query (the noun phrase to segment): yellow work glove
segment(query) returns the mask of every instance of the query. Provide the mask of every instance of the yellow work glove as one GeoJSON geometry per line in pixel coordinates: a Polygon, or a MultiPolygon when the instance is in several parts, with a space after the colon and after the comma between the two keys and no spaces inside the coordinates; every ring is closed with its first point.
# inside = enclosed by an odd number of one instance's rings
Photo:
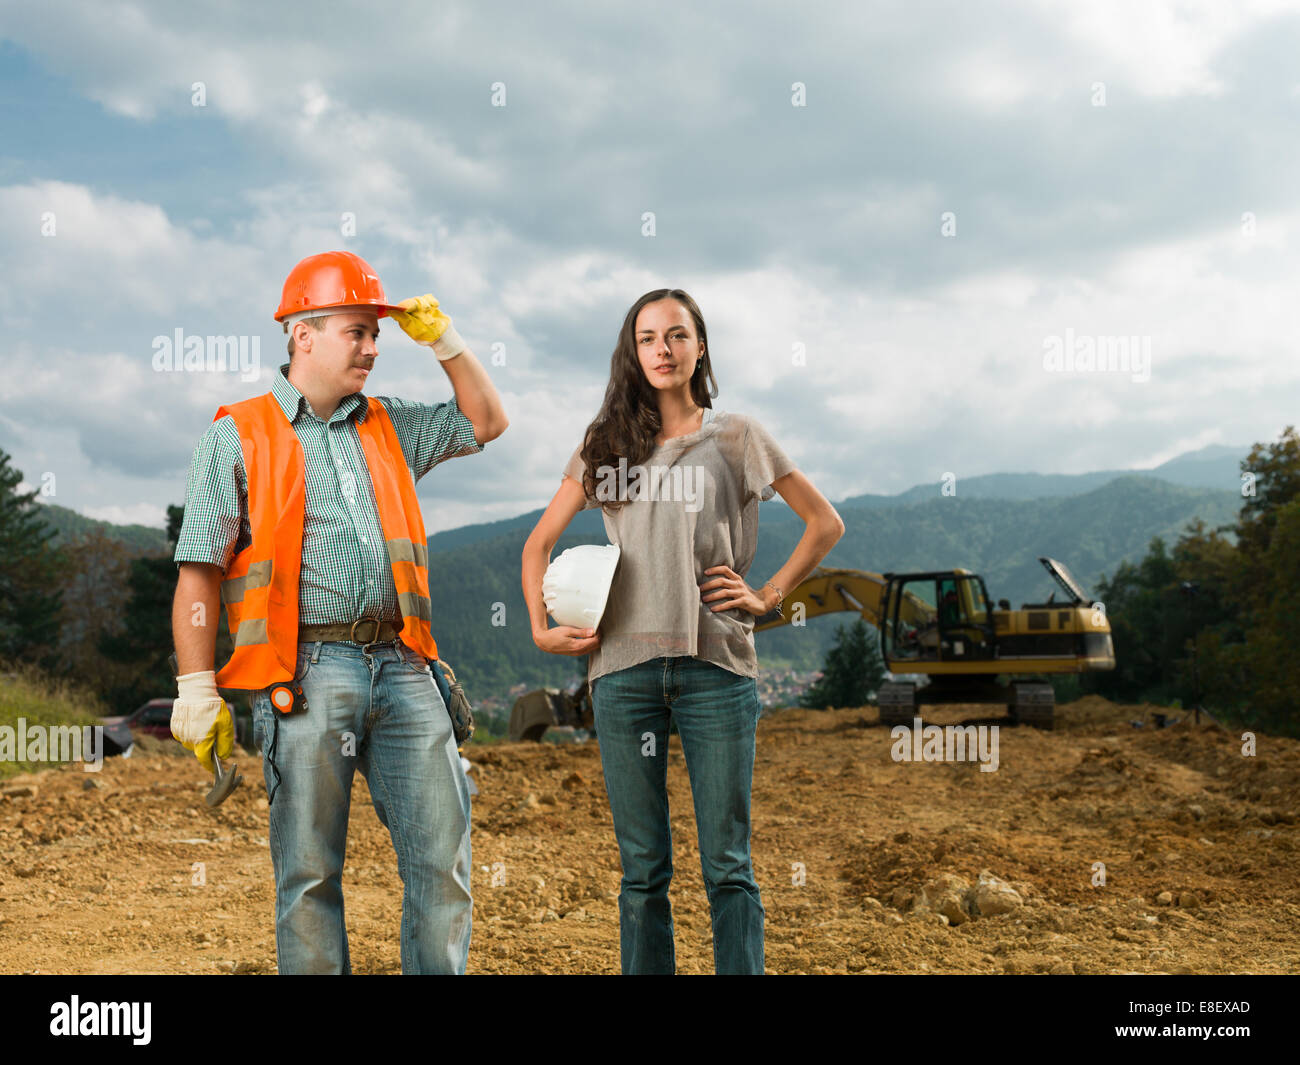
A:
{"type": "Polygon", "coordinates": [[[416,342],[432,348],[439,359],[444,361],[455,357],[465,350],[466,345],[452,325],[452,319],[440,310],[438,301],[431,293],[423,296],[404,299],[397,304],[405,310],[389,310],[389,316],[416,342]]]}
{"type": "Polygon", "coordinates": [[[213,751],[215,745],[217,758],[226,759],[232,757],[234,737],[233,721],[228,706],[218,693],[215,684],[215,671],[210,670],[177,676],[179,697],[174,701],[171,722],[172,735],[186,748],[193,751],[201,765],[210,773],[214,772],[213,751]]]}

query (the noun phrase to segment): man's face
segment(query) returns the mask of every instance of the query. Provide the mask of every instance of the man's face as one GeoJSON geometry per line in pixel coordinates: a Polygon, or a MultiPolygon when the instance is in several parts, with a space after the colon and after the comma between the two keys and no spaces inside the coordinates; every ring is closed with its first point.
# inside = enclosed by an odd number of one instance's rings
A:
{"type": "Polygon", "coordinates": [[[323,330],[318,332],[303,323],[295,325],[295,361],[303,359],[304,367],[318,384],[342,397],[362,390],[377,357],[378,317],[376,312],[356,311],[330,315],[323,330]]]}

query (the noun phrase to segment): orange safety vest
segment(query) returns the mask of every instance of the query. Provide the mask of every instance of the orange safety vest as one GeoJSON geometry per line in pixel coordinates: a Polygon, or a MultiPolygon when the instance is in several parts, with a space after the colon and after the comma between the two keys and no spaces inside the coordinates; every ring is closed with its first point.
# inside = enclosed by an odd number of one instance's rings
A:
{"type": "MultiPolygon", "coordinates": [[[[305,459],[302,446],[272,391],[260,396],[218,408],[214,421],[231,414],[239,433],[246,472],[251,543],[231,561],[220,587],[234,644],[232,657],[216,675],[217,687],[255,691],[293,678],[296,671],[299,616],[299,584],[305,504],[305,459]]],[[[427,563],[427,540],[414,483],[387,410],[376,399],[369,397],[366,418],[356,423],[376,499],[379,518],[402,616],[401,642],[426,658],[437,658],[437,648],[430,630],[431,610],[427,563]]]]}

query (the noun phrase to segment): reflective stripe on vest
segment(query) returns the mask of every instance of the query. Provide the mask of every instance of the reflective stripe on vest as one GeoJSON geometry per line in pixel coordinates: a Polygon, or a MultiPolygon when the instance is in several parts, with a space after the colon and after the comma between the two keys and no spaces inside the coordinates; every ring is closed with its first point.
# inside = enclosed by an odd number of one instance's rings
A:
{"type": "MultiPolygon", "coordinates": [[[[231,561],[220,588],[235,649],[216,677],[218,687],[257,691],[271,684],[292,679],[296,669],[301,548],[305,506],[305,459],[300,441],[271,393],[219,408],[214,420],[230,414],[239,432],[247,480],[251,543],[231,561]]],[[[427,540],[414,483],[387,410],[369,396],[366,418],[356,424],[371,481],[402,620],[400,641],[426,658],[438,657],[431,627],[427,540]]]]}

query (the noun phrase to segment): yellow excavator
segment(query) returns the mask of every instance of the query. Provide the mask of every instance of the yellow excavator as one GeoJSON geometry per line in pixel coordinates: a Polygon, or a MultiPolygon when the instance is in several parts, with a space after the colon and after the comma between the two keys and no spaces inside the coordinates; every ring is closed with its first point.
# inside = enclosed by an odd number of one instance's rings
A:
{"type": "Polygon", "coordinates": [[[1025,603],[1016,611],[1005,598],[992,610],[982,577],[965,569],[925,572],[879,574],[850,569],[819,568],[786,596],[783,616],[773,612],[755,620],[755,633],[837,611],[854,611],[879,631],[881,653],[891,674],[901,677],[924,675],[930,682],[921,686],[916,680],[888,679],[878,690],[878,703],[882,724],[911,724],[918,706],[963,703],[1005,703],[1013,721],[1047,729],[1053,726],[1055,691],[1042,675],[1112,670],[1115,663],[1111,631],[1102,604],[1094,603],[1062,563],[1042,556],[1038,559],[1058,586],[1043,603],[1025,603]],[[1007,685],[998,684],[998,676],[1010,678],[1007,685]]]}
{"type": "Polygon", "coordinates": [[[554,726],[579,728],[590,731],[594,730],[594,709],[587,680],[583,680],[575,689],[544,688],[531,691],[519,697],[513,705],[509,725],[509,737],[512,742],[529,741],[539,743],[548,729],[554,726]]]}

